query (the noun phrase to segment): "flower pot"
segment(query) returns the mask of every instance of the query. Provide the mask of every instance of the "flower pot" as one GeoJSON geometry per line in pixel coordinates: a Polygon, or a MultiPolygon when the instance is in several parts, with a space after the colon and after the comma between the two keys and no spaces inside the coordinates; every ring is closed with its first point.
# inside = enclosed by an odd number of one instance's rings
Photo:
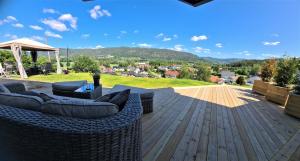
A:
{"type": "Polygon", "coordinates": [[[290,94],[288,98],[287,104],[286,104],[285,108],[285,112],[288,114],[297,118],[300,118],[300,95],[294,94],[290,94]]]}
{"type": "Polygon", "coordinates": [[[269,84],[268,82],[265,82],[261,80],[255,80],[254,83],[252,90],[254,92],[258,93],[262,95],[266,95],[269,84]]]}
{"type": "Polygon", "coordinates": [[[285,106],[290,92],[290,89],[288,88],[281,87],[270,84],[269,83],[268,89],[266,95],[266,99],[272,102],[276,103],[280,105],[285,106]]]}

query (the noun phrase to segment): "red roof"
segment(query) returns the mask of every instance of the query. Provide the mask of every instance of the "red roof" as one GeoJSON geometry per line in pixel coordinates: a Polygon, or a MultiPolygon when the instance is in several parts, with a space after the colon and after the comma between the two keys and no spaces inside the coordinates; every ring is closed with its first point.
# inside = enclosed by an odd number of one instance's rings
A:
{"type": "Polygon", "coordinates": [[[177,71],[176,71],[168,70],[170,71],[166,71],[165,74],[165,75],[169,76],[173,76],[177,77],[181,74],[177,71]]]}
{"type": "Polygon", "coordinates": [[[218,83],[220,79],[219,78],[218,76],[211,76],[210,79],[210,81],[214,83],[218,83]]]}

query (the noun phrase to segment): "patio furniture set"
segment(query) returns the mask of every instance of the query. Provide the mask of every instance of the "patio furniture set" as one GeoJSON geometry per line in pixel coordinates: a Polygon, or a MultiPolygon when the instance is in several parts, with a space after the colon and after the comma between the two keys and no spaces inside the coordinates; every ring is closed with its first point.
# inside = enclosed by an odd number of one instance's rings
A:
{"type": "Polygon", "coordinates": [[[141,144],[142,140],[141,131],[141,117],[143,113],[145,114],[153,111],[153,92],[149,90],[125,86],[116,86],[106,95],[102,96],[102,89],[101,85],[94,88],[92,84],[89,84],[85,81],[78,81],[74,82],[62,82],[52,84],[53,90],[53,94],[40,93],[36,91],[27,91],[25,86],[21,83],[14,83],[0,84],[0,161],[36,161],[40,160],[47,161],[58,161],[115,160],[142,161],[141,144]]]}

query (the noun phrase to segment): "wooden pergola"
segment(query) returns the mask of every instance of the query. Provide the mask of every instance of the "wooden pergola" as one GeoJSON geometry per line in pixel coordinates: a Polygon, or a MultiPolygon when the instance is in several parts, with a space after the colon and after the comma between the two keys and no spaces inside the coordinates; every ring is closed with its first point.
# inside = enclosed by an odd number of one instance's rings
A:
{"type": "Polygon", "coordinates": [[[18,39],[1,43],[0,44],[0,49],[6,49],[11,50],[17,63],[18,68],[20,75],[22,79],[28,78],[27,74],[23,66],[21,57],[22,51],[29,51],[31,52],[31,56],[37,58],[37,51],[47,51],[54,52],[56,57],[57,63],[57,73],[60,74],[61,74],[62,70],[60,65],[59,50],[59,49],[30,39],[24,38],[20,39],[18,39]]]}

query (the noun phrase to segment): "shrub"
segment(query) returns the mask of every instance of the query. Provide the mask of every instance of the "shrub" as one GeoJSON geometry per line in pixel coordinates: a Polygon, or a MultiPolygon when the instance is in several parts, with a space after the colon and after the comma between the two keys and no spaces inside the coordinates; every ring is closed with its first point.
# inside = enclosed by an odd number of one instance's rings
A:
{"type": "Polygon", "coordinates": [[[73,61],[74,61],[73,70],[76,72],[94,72],[99,70],[99,68],[97,62],[90,58],[91,57],[85,56],[78,56],[76,57],[75,57],[73,61]]]}
{"type": "Polygon", "coordinates": [[[237,84],[241,85],[245,85],[246,84],[245,79],[245,77],[243,76],[239,76],[237,80],[236,81],[237,84]]]}
{"type": "Polygon", "coordinates": [[[297,83],[295,87],[295,93],[299,95],[300,95],[300,71],[298,71],[298,74],[296,78],[296,83],[297,83]]]}
{"type": "Polygon", "coordinates": [[[284,57],[286,58],[282,59],[278,62],[277,69],[277,73],[275,77],[275,82],[276,82],[278,86],[285,87],[290,84],[291,84],[295,83],[295,79],[297,74],[297,62],[295,58],[284,57]]]}
{"type": "Polygon", "coordinates": [[[271,59],[267,60],[262,66],[261,71],[261,76],[262,80],[267,82],[271,81],[275,74],[276,70],[276,64],[277,64],[275,59],[271,59]]]}

